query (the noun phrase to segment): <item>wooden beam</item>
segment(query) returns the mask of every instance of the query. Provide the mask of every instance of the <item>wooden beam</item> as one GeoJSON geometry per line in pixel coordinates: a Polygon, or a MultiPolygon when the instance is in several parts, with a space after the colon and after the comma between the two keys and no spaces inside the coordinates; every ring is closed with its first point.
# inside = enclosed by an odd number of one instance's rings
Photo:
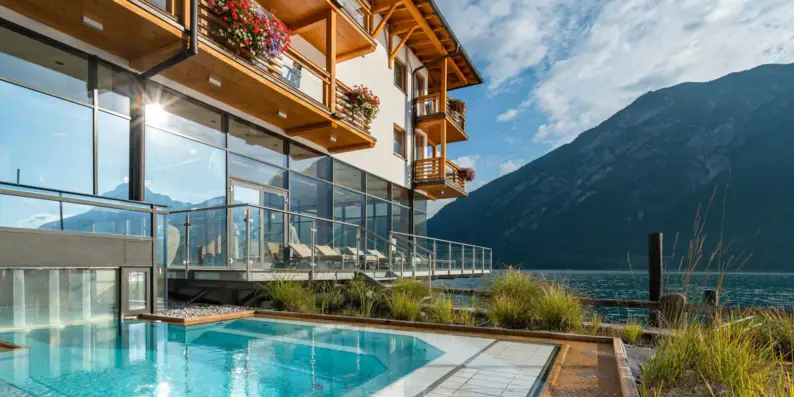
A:
{"type": "Polygon", "coordinates": [[[400,0],[392,5],[387,12],[378,25],[372,33],[372,37],[376,39],[380,32],[381,32],[392,15],[397,8],[405,3],[405,0],[400,0]]]}
{"type": "Polygon", "coordinates": [[[351,151],[361,150],[365,149],[369,149],[375,146],[374,142],[372,143],[366,143],[356,144],[344,146],[336,147],[328,149],[329,153],[333,154],[351,151]]]}
{"type": "Polygon", "coordinates": [[[465,76],[457,64],[454,60],[451,63],[452,70],[462,81],[467,83],[468,81],[467,77],[465,76]]]}
{"type": "Polygon", "coordinates": [[[367,46],[359,48],[337,55],[337,63],[343,62],[371,52],[372,48],[373,47],[367,46]]]}
{"type": "Polygon", "coordinates": [[[403,36],[401,40],[398,44],[396,48],[394,48],[390,55],[389,60],[389,69],[393,68],[394,59],[395,59],[400,50],[405,44],[412,33],[420,27],[416,26],[409,30],[407,34],[403,36]]]}
{"type": "Polygon", "coordinates": [[[337,50],[336,30],[337,14],[336,9],[332,8],[327,10],[326,33],[326,70],[329,74],[330,82],[328,88],[327,104],[331,113],[336,113],[336,97],[337,85],[336,78],[337,50]]]}
{"type": "Polygon", "coordinates": [[[161,62],[180,51],[184,50],[186,46],[183,40],[180,40],[166,45],[154,51],[134,59],[129,62],[130,67],[136,70],[141,71],[147,70],[151,67],[156,65],[161,62]]]}
{"type": "Polygon", "coordinates": [[[337,122],[327,121],[318,123],[306,125],[298,127],[290,128],[286,130],[287,135],[293,137],[302,137],[311,134],[316,131],[330,128],[332,129],[338,126],[337,122]]]}
{"type": "Polygon", "coordinates": [[[448,78],[448,68],[449,58],[445,58],[441,63],[441,72],[440,91],[439,102],[440,100],[439,108],[439,112],[446,113],[447,107],[448,78]]]}
{"type": "MultiPolygon", "coordinates": [[[[439,111],[445,115],[447,107],[447,79],[449,58],[445,58],[441,63],[441,68],[442,72],[441,77],[441,88],[439,98],[439,111]]],[[[443,181],[446,177],[446,155],[447,157],[446,146],[447,141],[446,132],[447,122],[442,122],[440,126],[440,136],[439,141],[441,156],[440,177],[443,181]]]]}
{"type": "Polygon", "coordinates": [[[294,23],[288,24],[292,34],[299,35],[312,27],[316,24],[321,22],[325,20],[327,16],[327,10],[321,10],[300,20],[294,23]]]}

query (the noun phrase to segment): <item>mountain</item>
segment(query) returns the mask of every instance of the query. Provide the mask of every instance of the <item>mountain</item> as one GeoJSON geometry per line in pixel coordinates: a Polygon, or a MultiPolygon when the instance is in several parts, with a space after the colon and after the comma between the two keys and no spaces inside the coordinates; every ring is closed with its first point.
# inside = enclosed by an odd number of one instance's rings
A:
{"type": "Polygon", "coordinates": [[[694,234],[705,235],[707,256],[724,235],[723,263],[743,253],[752,256],[742,269],[749,271],[794,271],[794,250],[789,225],[794,225],[794,65],[766,65],[703,83],[686,83],[644,94],[627,107],[575,139],[514,172],[501,177],[472,192],[470,196],[447,205],[428,222],[429,236],[493,247],[495,260],[530,268],[595,269],[618,269],[643,268],[647,265],[647,233],[657,231],[665,233],[665,255],[671,256],[677,232],[676,258],[681,258],[694,234]],[[699,204],[706,223],[701,234],[692,232],[699,204]]]}

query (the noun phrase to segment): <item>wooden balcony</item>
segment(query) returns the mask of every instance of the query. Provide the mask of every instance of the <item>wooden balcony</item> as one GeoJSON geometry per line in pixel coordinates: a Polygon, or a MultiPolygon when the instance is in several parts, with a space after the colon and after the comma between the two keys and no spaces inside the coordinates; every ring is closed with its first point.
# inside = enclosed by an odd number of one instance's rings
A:
{"type": "MultiPolygon", "coordinates": [[[[283,56],[273,60],[249,59],[238,55],[219,40],[213,39],[213,28],[222,23],[207,6],[206,0],[202,0],[199,12],[200,37],[198,54],[160,73],[171,80],[284,129],[288,135],[303,137],[335,153],[374,147],[375,141],[365,125],[343,109],[337,111],[336,102],[340,88],[332,78],[333,62],[323,68],[315,64],[296,51],[290,50],[283,56]],[[209,82],[210,78],[221,82],[220,87],[209,82]]],[[[129,61],[131,67],[138,70],[146,70],[186,48],[190,23],[188,19],[189,2],[184,0],[107,0],[95,1],[73,0],[0,0],[0,5],[129,61]],[[83,23],[84,16],[102,24],[102,29],[98,30],[83,23]]],[[[341,11],[329,0],[263,0],[261,4],[267,9],[274,8],[277,16],[291,27],[290,22],[298,26],[297,33],[313,44],[334,39],[337,55],[352,51],[357,52],[375,45],[364,29],[346,12],[341,11]],[[323,20],[312,21],[305,18],[318,18],[321,14],[327,17],[323,20]],[[335,22],[328,26],[331,12],[335,22]]],[[[319,48],[324,51],[328,46],[324,44],[319,48]]]]}
{"type": "Polygon", "coordinates": [[[441,129],[441,123],[447,123],[446,134],[446,142],[451,143],[469,140],[465,130],[465,123],[466,121],[465,112],[462,113],[450,110],[449,100],[446,96],[447,103],[445,107],[446,111],[442,111],[441,106],[441,93],[434,93],[417,97],[415,101],[415,110],[417,117],[417,123],[416,128],[420,129],[426,133],[430,141],[436,143],[441,143],[440,133],[441,129]]]}
{"type": "Polygon", "coordinates": [[[440,157],[432,157],[434,158],[422,159],[415,161],[414,166],[414,184],[416,188],[425,191],[427,195],[434,199],[457,198],[467,196],[465,181],[459,177],[458,172],[459,168],[455,163],[448,159],[444,160],[440,157]],[[444,163],[444,172],[442,178],[441,167],[444,163]]]}

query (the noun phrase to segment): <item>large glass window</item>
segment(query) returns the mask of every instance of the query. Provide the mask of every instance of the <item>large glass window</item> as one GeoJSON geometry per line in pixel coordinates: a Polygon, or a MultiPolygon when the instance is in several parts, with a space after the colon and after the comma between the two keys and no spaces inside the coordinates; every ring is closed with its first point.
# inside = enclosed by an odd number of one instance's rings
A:
{"type": "Polygon", "coordinates": [[[127,72],[120,72],[99,63],[97,74],[98,103],[99,107],[105,109],[121,114],[129,116],[131,92],[132,88],[130,83],[131,77],[127,72]]]}
{"type": "Polygon", "coordinates": [[[400,186],[393,184],[392,187],[392,192],[393,202],[401,205],[406,207],[410,206],[410,190],[400,186]]]}
{"type": "Polygon", "coordinates": [[[265,184],[280,188],[284,188],[284,178],[286,171],[280,168],[237,155],[233,154],[229,154],[229,176],[261,184],[265,184]]]}
{"type": "Polygon", "coordinates": [[[322,154],[313,151],[295,144],[290,144],[290,160],[289,167],[291,170],[325,180],[331,180],[331,158],[322,154]]]}
{"type": "Polygon", "coordinates": [[[229,127],[229,149],[234,152],[256,159],[268,162],[283,167],[287,167],[287,158],[285,154],[285,143],[284,139],[267,133],[246,123],[231,119],[229,127]]]}
{"type": "MultiPolygon", "coordinates": [[[[12,84],[0,81],[0,181],[24,184],[89,194],[93,194],[93,112],[91,108],[66,101],[12,84]]],[[[6,72],[0,64],[0,73],[6,72]]]]}
{"type": "Polygon", "coordinates": [[[129,199],[129,156],[130,124],[128,119],[100,111],[98,116],[98,193],[103,196],[122,199],[129,199]]]}
{"type": "Polygon", "coordinates": [[[392,208],[392,230],[396,232],[405,233],[410,233],[409,221],[410,223],[410,210],[409,208],[397,205],[393,205],[392,208]]]}
{"type": "Polygon", "coordinates": [[[290,173],[290,210],[293,212],[310,214],[322,218],[331,219],[331,184],[294,173],[290,173]]]}
{"type": "Polygon", "coordinates": [[[367,223],[366,228],[371,231],[384,238],[388,238],[389,230],[388,222],[389,220],[389,202],[371,197],[367,197],[367,223]]]}
{"type": "MultiPolygon", "coordinates": [[[[88,61],[70,53],[55,48],[7,29],[0,27],[0,72],[3,78],[18,82],[52,94],[88,104],[92,103],[91,92],[88,88],[88,61]]],[[[12,100],[16,98],[2,95],[7,98],[12,100]]]]}
{"type": "Polygon", "coordinates": [[[414,234],[422,236],[427,236],[427,214],[419,212],[414,212],[414,234]]]}
{"type": "Polygon", "coordinates": [[[363,220],[363,214],[365,203],[365,195],[340,187],[336,186],[334,189],[334,219],[340,221],[361,225],[363,220]]]}
{"type": "Polygon", "coordinates": [[[146,189],[145,201],[177,209],[181,209],[222,205],[226,202],[226,152],[152,127],[146,127],[146,157],[145,161],[146,189]]]}
{"type": "Polygon", "coordinates": [[[210,144],[221,147],[225,147],[226,134],[221,132],[222,124],[222,117],[220,113],[186,99],[181,98],[168,92],[164,88],[152,85],[147,90],[147,104],[145,110],[145,117],[147,125],[186,135],[210,144]]]}
{"type": "Polygon", "coordinates": [[[367,173],[367,193],[374,196],[384,199],[389,200],[389,185],[387,181],[383,179],[377,177],[367,173]]]}
{"type": "Polygon", "coordinates": [[[346,164],[337,160],[334,160],[334,177],[333,179],[335,184],[347,187],[359,191],[363,191],[364,175],[363,171],[355,167],[346,164]]]}

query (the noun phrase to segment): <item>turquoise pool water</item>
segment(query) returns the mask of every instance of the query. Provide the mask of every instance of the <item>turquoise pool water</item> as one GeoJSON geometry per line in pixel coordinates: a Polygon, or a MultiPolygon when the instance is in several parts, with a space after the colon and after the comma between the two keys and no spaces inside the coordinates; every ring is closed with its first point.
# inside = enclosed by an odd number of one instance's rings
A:
{"type": "Polygon", "coordinates": [[[40,329],[22,333],[0,333],[0,340],[28,346],[29,350],[0,353],[0,395],[77,397],[186,396],[368,396],[441,356],[443,352],[415,337],[411,336],[288,323],[253,320],[236,321],[184,328],[161,323],[133,322],[72,326],[61,329],[40,329]]]}

